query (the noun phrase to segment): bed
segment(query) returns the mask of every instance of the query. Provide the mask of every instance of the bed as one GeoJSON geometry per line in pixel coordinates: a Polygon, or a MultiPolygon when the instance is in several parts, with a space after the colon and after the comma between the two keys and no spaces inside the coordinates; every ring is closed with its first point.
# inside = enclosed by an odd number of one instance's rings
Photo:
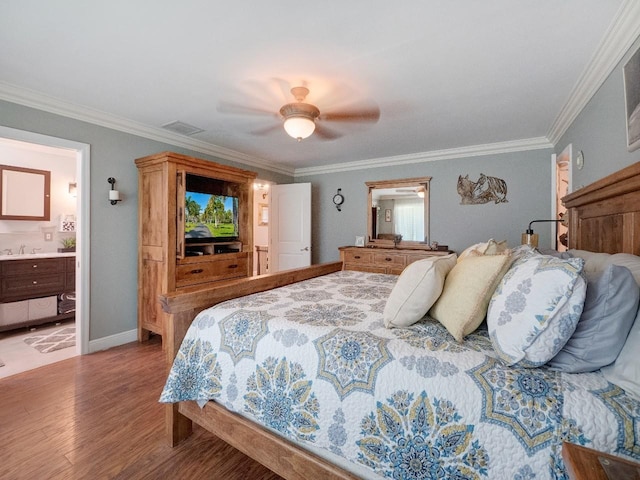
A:
{"type": "MultiPolygon", "coordinates": [[[[640,461],[640,403],[625,390],[607,380],[601,372],[572,374],[532,365],[505,366],[504,353],[493,348],[491,326],[481,326],[458,343],[441,323],[428,317],[409,327],[385,328],[382,319],[387,297],[393,292],[397,276],[344,271],[340,262],[237,281],[224,287],[191,290],[162,297],[163,307],[171,316],[164,344],[167,354],[168,380],[161,397],[166,404],[167,439],[173,446],[190,433],[194,421],[285,478],[564,478],[566,474],[561,452],[564,440],[640,461]]],[[[569,195],[564,200],[569,212],[571,250],[640,255],[640,162],[569,195]]]]}

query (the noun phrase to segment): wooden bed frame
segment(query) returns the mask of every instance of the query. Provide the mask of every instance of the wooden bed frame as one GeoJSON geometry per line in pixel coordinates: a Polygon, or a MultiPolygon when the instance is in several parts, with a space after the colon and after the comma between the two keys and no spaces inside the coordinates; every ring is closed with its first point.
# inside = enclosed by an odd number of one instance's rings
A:
{"type": "MultiPolygon", "coordinates": [[[[201,409],[193,402],[181,402],[166,406],[166,432],[169,445],[174,446],[191,434],[193,421],[279,475],[289,480],[314,478],[333,479],[356,479],[357,477],[241,416],[231,412],[213,401],[201,409]]],[[[604,178],[565,197],[563,201],[568,210],[569,226],[569,248],[608,253],[631,253],[640,256],[640,161],[604,178]]],[[[341,270],[342,262],[336,262],[238,280],[219,287],[194,288],[178,293],[168,294],[160,298],[164,310],[170,315],[163,344],[166,351],[167,373],[191,322],[200,311],[223,301],[249,294],[267,290],[341,270]]]]}

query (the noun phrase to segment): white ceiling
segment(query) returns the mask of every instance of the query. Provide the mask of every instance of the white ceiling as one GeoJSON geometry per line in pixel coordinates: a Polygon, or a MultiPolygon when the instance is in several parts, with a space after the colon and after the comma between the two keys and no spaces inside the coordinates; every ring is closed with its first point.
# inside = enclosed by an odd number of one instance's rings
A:
{"type": "Polygon", "coordinates": [[[169,136],[201,150],[290,172],[310,171],[324,166],[460,149],[491,144],[549,146],[562,124],[588,80],[603,69],[603,49],[613,43],[607,59],[617,61],[633,39],[620,38],[620,24],[629,23],[629,10],[637,14],[636,0],[408,0],[398,3],[385,0],[309,2],[282,0],[263,2],[192,0],[172,1],[112,0],[104,3],[81,0],[3,0],[0,4],[0,98],[42,104],[80,118],[99,118],[103,124],[124,125],[149,135],[162,135],[160,126],[177,120],[205,130],[191,137],[169,136]],[[306,85],[311,92],[307,100],[324,112],[339,110],[353,102],[372,101],[380,107],[380,120],[374,124],[324,124],[343,136],[330,142],[313,136],[298,143],[278,127],[265,136],[251,133],[282,121],[275,116],[241,115],[218,112],[221,103],[230,102],[277,112],[287,101],[282,86],[306,85]]]}

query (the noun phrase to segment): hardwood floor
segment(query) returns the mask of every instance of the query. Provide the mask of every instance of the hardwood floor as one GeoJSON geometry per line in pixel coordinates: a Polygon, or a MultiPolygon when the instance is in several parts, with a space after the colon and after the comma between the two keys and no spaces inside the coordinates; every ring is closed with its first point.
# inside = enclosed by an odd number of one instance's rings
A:
{"type": "Polygon", "coordinates": [[[176,448],[167,447],[164,437],[164,406],[157,401],[165,379],[162,346],[156,338],[142,344],[134,343],[89,355],[76,357],[0,380],[0,479],[161,479],[220,479],[231,480],[250,479],[277,480],[281,478],[228,445],[200,427],[194,425],[194,434],[176,448]]]}

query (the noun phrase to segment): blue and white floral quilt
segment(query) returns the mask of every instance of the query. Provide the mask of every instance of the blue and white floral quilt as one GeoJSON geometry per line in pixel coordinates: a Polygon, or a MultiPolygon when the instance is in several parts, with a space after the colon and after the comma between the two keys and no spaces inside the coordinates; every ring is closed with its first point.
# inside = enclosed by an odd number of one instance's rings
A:
{"type": "Polygon", "coordinates": [[[535,479],[566,478],[561,455],[562,440],[640,460],[640,404],[599,374],[565,374],[542,368],[530,369],[505,367],[496,357],[486,330],[480,329],[459,345],[440,324],[428,318],[410,327],[385,329],[381,312],[398,276],[344,271],[224,302],[199,314],[187,333],[160,398],[162,402],[214,400],[299,442],[312,444],[369,469],[372,478],[415,479],[449,478],[464,479],[535,479]]]}

